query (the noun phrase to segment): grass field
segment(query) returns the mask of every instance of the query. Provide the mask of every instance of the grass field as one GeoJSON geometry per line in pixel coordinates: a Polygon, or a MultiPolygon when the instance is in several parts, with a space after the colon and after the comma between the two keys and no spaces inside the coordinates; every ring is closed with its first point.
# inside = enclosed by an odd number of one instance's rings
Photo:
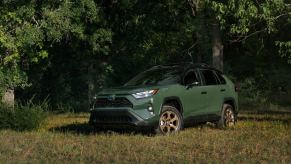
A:
{"type": "Polygon", "coordinates": [[[239,121],[234,129],[220,130],[215,128],[211,125],[200,125],[186,129],[179,133],[171,136],[159,136],[126,132],[123,133],[110,131],[100,132],[95,132],[91,127],[87,125],[88,118],[88,114],[61,114],[55,115],[51,114],[46,121],[38,131],[28,132],[19,132],[8,130],[4,130],[0,131],[0,163],[88,163],[202,163],[291,163],[291,110],[287,107],[274,110],[243,111],[239,116],[239,121]]]}

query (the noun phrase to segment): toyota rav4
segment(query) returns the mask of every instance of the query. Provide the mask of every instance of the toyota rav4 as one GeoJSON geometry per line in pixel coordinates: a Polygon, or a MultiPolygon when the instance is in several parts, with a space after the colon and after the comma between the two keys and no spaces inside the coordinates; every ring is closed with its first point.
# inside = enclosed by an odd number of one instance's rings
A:
{"type": "Polygon", "coordinates": [[[158,133],[165,134],[174,133],[180,131],[185,125],[189,124],[205,122],[212,122],[221,127],[229,127],[235,124],[238,112],[238,98],[237,89],[230,79],[226,77],[223,73],[205,64],[197,64],[185,63],[183,64],[159,65],[154,67],[139,74],[133,78],[124,85],[116,88],[104,89],[95,96],[91,111],[89,123],[98,127],[103,127],[109,125],[117,126],[130,125],[138,127],[151,127],[158,133]]]}

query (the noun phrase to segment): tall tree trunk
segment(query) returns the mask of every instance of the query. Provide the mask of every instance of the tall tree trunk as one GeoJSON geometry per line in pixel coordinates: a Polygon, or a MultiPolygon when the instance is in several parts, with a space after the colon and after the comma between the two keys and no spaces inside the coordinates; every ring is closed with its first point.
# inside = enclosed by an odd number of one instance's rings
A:
{"type": "Polygon", "coordinates": [[[212,46],[212,63],[213,67],[221,71],[223,71],[223,45],[222,41],[220,27],[219,28],[219,23],[216,18],[211,21],[211,28],[212,46]]]}
{"type": "Polygon", "coordinates": [[[7,89],[2,98],[2,102],[7,105],[13,107],[14,107],[14,103],[15,99],[14,101],[15,98],[14,93],[14,89],[8,88],[10,89],[7,89]]]}

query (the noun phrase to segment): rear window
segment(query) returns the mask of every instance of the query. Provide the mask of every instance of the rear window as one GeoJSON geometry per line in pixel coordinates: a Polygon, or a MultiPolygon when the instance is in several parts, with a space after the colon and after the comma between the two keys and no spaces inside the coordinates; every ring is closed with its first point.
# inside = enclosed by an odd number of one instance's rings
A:
{"type": "Polygon", "coordinates": [[[199,82],[198,74],[197,71],[193,70],[192,70],[188,71],[188,72],[184,78],[184,85],[189,85],[195,82],[199,82]]]}
{"type": "Polygon", "coordinates": [[[226,80],[224,78],[220,73],[216,73],[219,79],[221,85],[222,84],[226,84],[226,80]]]}
{"type": "Polygon", "coordinates": [[[205,70],[201,70],[201,72],[204,78],[205,84],[206,85],[215,85],[219,84],[219,82],[216,76],[212,70],[208,70],[204,69],[205,70]]]}

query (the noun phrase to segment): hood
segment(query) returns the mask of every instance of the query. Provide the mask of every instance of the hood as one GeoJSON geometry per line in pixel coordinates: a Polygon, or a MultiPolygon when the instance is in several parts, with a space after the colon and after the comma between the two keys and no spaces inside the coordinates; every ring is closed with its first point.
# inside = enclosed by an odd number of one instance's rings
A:
{"type": "Polygon", "coordinates": [[[99,91],[98,95],[105,95],[112,94],[119,95],[117,94],[122,95],[131,94],[141,92],[148,90],[154,89],[158,89],[162,86],[120,86],[122,87],[117,87],[113,88],[103,89],[100,93],[99,91]]]}

